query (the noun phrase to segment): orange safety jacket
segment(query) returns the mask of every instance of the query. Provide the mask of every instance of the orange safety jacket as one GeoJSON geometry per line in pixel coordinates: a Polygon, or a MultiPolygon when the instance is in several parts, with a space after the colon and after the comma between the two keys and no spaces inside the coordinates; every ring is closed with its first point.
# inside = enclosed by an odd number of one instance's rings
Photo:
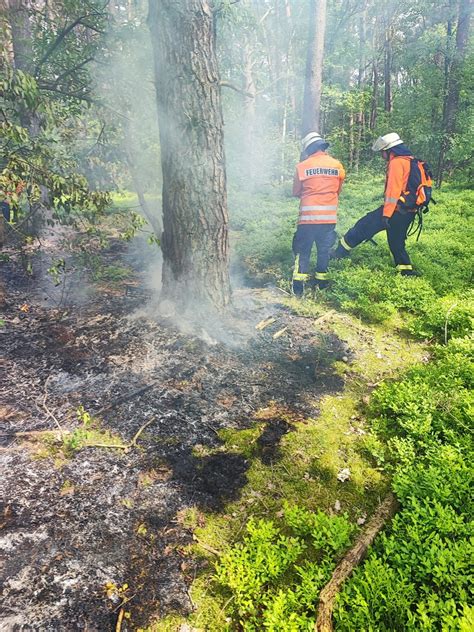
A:
{"type": "Polygon", "coordinates": [[[389,218],[392,216],[397,209],[397,205],[401,196],[408,193],[406,189],[410,172],[411,160],[414,156],[399,156],[391,154],[388,162],[386,175],[384,197],[383,216],[389,218]]]}
{"type": "Polygon", "coordinates": [[[300,208],[298,220],[298,225],[315,224],[335,224],[337,220],[338,197],[345,177],[345,171],[341,163],[324,151],[320,151],[313,154],[297,165],[293,188],[293,195],[300,198],[300,208]]]}
{"type": "Polygon", "coordinates": [[[21,194],[23,191],[25,187],[25,183],[21,181],[16,185],[14,191],[12,190],[13,189],[0,191],[1,196],[0,194],[1,201],[3,201],[10,205],[11,202],[11,197],[16,194],[17,196],[21,194]]]}

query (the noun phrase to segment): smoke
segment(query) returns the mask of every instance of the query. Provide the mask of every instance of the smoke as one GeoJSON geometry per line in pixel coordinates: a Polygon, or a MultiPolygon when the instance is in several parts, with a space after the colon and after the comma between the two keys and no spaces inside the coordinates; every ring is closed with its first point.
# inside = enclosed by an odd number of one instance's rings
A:
{"type": "MultiPolygon", "coordinates": [[[[117,175],[117,184],[125,190],[135,191],[138,197],[135,207],[149,222],[151,230],[159,234],[161,230],[161,170],[152,49],[148,27],[146,23],[147,7],[131,8],[135,15],[115,13],[107,40],[107,53],[97,65],[96,97],[106,104],[105,117],[110,159],[115,159],[128,167],[117,175]]],[[[224,134],[231,226],[238,220],[239,192],[243,191],[251,195],[265,190],[280,180],[289,178],[294,166],[295,152],[294,131],[279,128],[278,108],[286,107],[287,94],[278,95],[278,86],[266,91],[262,86],[268,79],[257,82],[257,68],[252,69],[258,50],[258,33],[246,34],[246,23],[237,21],[228,26],[224,19],[218,18],[218,41],[221,73],[224,85],[222,89],[222,102],[224,113],[224,134]],[[226,82],[240,88],[240,92],[225,86],[226,82]],[[243,70],[235,75],[234,67],[243,70]]],[[[210,344],[217,342],[237,346],[255,335],[254,324],[249,318],[256,308],[249,295],[244,299],[237,290],[245,284],[235,264],[231,267],[235,310],[223,319],[205,305],[195,303],[187,312],[178,311],[173,303],[160,297],[161,289],[162,259],[156,245],[148,245],[141,236],[130,243],[129,256],[141,273],[142,282],[152,299],[133,314],[133,318],[159,319],[178,328],[184,333],[196,335],[210,344]]],[[[284,92],[286,83],[280,80],[279,85],[284,92]]],[[[255,216],[264,211],[256,207],[255,216]]]]}

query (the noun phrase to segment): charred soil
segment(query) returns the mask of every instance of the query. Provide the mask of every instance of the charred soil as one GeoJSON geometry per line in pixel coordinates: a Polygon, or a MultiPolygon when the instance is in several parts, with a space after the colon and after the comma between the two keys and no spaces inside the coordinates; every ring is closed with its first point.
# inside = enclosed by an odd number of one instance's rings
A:
{"type": "MultiPolygon", "coordinates": [[[[121,631],[132,630],[175,610],[186,615],[193,607],[188,588],[199,569],[181,553],[193,536],[176,517],[190,506],[219,513],[226,503],[239,497],[249,464],[242,454],[225,449],[219,431],[256,427],[258,409],[277,403],[290,412],[286,419],[267,419],[256,445],[263,463],[278,461],[281,436],[292,431],[291,415],[317,417],[320,397],[342,390],[342,380],[331,365],[351,352],[335,335],[319,336],[310,320],[290,313],[277,298],[263,298],[259,290],[236,290],[233,314],[218,326],[186,331],[172,320],[155,317],[151,309],[142,309],[153,301],[137,270],[118,284],[103,284],[79,304],[46,307],[34,299],[34,284],[14,262],[1,263],[4,277],[3,312],[0,336],[4,367],[2,382],[1,477],[0,552],[2,556],[0,630],[114,631],[124,608],[132,617],[121,620],[121,631]],[[90,445],[76,441],[84,425],[78,410],[91,414],[98,439],[90,445]],[[271,316],[276,320],[258,330],[255,326],[271,316]],[[106,435],[110,448],[99,439],[106,435]]],[[[126,248],[117,241],[105,255],[113,262],[123,262],[126,248]]]]}

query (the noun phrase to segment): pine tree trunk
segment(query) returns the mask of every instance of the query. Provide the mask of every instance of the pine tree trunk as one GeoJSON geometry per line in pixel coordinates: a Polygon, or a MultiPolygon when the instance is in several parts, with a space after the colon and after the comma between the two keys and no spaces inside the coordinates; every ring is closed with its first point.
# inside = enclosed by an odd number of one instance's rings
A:
{"type": "Polygon", "coordinates": [[[163,284],[162,297],[173,301],[178,308],[198,310],[200,306],[224,309],[230,301],[228,223],[223,137],[223,124],[218,71],[214,45],[212,12],[207,0],[150,0],[149,22],[154,54],[163,179],[163,284]]]}
{"type": "Polygon", "coordinates": [[[369,126],[370,130],[374,130],[376,125],[377,117],[378,86],[378,75],[377,62],[374,58],[372,68],[372,91],[371,108],[369,126]]]}
{"type": "MultiPolygon", "coordinates": [[[[473,7],[473,0],[458,0],[458,15],[455,42],[455,47],[453,51],[453,31],[453,15],[450,15],[447,26],[447,42],[445,60],[445,91],[443,107],[443,136],[438,161],[437,186],[441,186],[447,165],[446,156],[451,144],[453,135],[456,130],[456,122],[459,106],[459,100],[461,85],[461,73],[466,54],[469,37],[473,7]]],[[[454,8],[454,0],[451,0],[450,7],[454,8]]]]}
{"type": "Polygon", "coordinates": [[[322,76],[326,19],[326,0],[310,0],[310,25],[306,67],[302,128],[303,136],[311,131],[320,131],[321,117],[321,104],[322,76]]]}
{"type": "Polygon", "coordinates": [[[384,106],[385,112],[390,113],[392,112],[392,88],[391,83],[392,61],[392,29],[387,19],[387,23],[385,29],[384,52],[384,106]]]}

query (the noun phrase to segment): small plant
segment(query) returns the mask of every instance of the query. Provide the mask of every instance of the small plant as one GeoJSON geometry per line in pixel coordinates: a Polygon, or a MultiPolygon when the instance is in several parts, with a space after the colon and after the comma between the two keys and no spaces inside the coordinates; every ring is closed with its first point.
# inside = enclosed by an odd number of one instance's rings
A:
{"type": "Polygon", "coordinates": [[[311,630],[314,626],[315,603],[318,593],[329,578],[337,557],[349,544],[354,528],[345,517],[331,517],[321,512],[314,512],[287,504],[284,509],[282,521],[278,527],[273,521],[251,519],[246,526],[247,533],[242,542],[223,555],[216,567],[217,581],[232,594],[231,609],[232,619],[245,630],[258,630],[267,628],[271,630],[311,630]]]}
{"type": "Polygon", "coordinates": [[[64,258],[59,258],[52,261],[51,265],[48,269],[47,272],[51,277],[55,286],[59,286],[61,283],[64,275],[66,271],[66,264],[64,258]]]}

